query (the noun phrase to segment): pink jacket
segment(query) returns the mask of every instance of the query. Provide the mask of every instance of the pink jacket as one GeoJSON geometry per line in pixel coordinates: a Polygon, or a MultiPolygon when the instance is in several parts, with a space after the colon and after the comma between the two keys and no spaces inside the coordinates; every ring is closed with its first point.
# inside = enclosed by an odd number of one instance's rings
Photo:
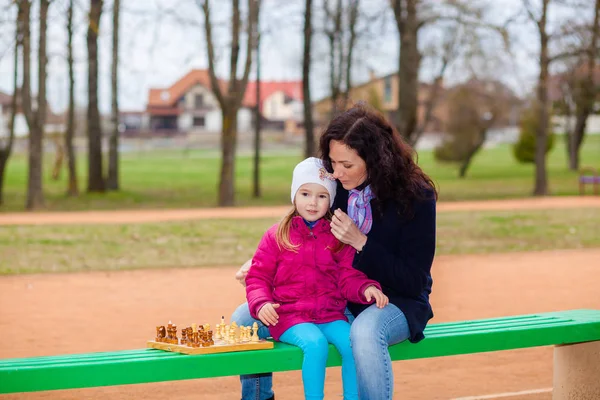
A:
{"type": "Polygon", "coordinates": [[[344,315],[347,300],[356,303],[368,304],[363,294],[365,289],[371,284],[381,290],[379,283],[368,279],[365,274],[353,268],[352,263],[355,251],[351,246],[345,246],[338,254],[330,250],[336,246],[337,240],[331,232],[329,222],[323,218],[310,230],[301,217],[293,217],[290,233],[291,242],[299,245],[297,252],[280,249],[276,241],[277,224],[270,228],[262,238],[252,261],[252,265],[246,278],[246,291],[250,312],[255,319],[261,307],[268,302],[277,303],[281,305],[276,311],[279,315],[279,323],[268,328],[275,341],[289,328],[300,323],[325,323],[337,320],[348,320],[344,315]]]}

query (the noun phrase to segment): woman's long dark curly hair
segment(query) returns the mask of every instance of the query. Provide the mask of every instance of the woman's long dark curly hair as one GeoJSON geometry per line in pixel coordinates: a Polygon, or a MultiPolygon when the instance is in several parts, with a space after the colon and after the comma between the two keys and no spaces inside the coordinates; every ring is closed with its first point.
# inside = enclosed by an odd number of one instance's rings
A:
{"type": "Polygon", "coordinates": [[[331,141],[339,141],[355,151],[366,162],[367,180],[375,196],[379,202],[384,203],[389,200],[393,200],[399,205],[401,214],[411,215],[413,202],[419,199],[423,200],[433,197],[437,200],[437,193],[434,183],[415,162],[416,152],[401,137],[388,121],[378,112],[362,104],[358,104],[337,116],[330,123],[320,138],[320,153],[325,167],[329,172],[333,172],[329,151],[331,141]]]}

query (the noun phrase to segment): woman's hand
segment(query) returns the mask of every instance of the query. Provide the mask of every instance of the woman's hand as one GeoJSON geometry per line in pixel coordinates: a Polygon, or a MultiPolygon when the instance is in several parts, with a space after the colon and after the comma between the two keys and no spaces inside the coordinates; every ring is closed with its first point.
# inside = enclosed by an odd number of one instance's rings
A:
{"type": "Polygon", "coordinates": [[[235,275],[235,279],[239,281],[239,282],[242,286],[246,287],[246,283],[245,280],[251,265],[252,259],[250,259],[242,265],[235,275]]]}
{"type": "Polygon", "coordinates": [[[280,307],[280,304],[274,303],[265,303],[260,309],[258,313],[258,318],[262,321],[264,325],[269,326],[277,324],[279,316],[275,310],[280,307]]]}
{"type": "Polygon", "coordinates": [[[373,297],[376,302],[378,308],[382,308],[386,306],[389,302],[388,297],[381,291],[374,286],[371,285],[366,288],[364,292],[365,298],[369,303],[373,297]]]}
{"type": "Polygon", "coordinates": [[[330,226],[331,226],[331,231],[338,240],[353,247],[358,251],[361,251],[367,241],[367,237],[360,231],[352,219],[345,213],[338,208],[334,213],[330,226]]]}

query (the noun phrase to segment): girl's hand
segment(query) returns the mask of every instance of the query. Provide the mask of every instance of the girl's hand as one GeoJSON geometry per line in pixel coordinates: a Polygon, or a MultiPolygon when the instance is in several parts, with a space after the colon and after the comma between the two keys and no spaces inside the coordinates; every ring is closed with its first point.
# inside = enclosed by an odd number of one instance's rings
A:
{"type": "Polygon", "coordinates": [[[345,213],[338,208],[334,213],[330,226],[331,226],[331,231],[338,240],[353,247],[358,251],[361,251],[367,240],[367,238],[358,228],[352,219],[345,213]]]}
{"type": "Polygon", "coordinates": [[[262,321],[264,325],[269,326],[277,324],[279,316],[275,310],[280,307],[280,304],[274,303],[267,303],[261,307],[258,313],[258,318],[262,321]]]}
{"type": "Polygon", "coordinates": [[[389,300],[387,296],[374,286],[368,286],[365,290],[364,292],[364,296],[369,303],[373,297],[374,298],[376,302],[378,308],[382,308],[386,306],[389,302],[389,300]]]}

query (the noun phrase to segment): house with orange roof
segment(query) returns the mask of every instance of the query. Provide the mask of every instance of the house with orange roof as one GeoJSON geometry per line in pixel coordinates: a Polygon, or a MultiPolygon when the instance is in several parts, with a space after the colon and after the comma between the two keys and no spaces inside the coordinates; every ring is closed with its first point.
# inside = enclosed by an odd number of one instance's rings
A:
{"type": "MultiPolygon", "coordinates": [[[[211,89],[209,71],[200,69],[193,69],[168,88],[154,88],[150,89],[143,125],[153,133],[160,133],[168,135],[175,135],[181,133],[220,133],[222,128],[222,117],[219,104],[211,89]]],[[[283,127],[287,120],[302,120],[302,97],[301,82],[287,81],[285,82],[261,82],[259,108],[263,118],[269,123],[283,127]]],[[[249,81],[238,114],[238,132],[251,132],[253,125],[253,110],[256,106],[256,82],[249,81]]],[[[228,82],[219,78],[219,85],[226,91],[228,82]]]]}

